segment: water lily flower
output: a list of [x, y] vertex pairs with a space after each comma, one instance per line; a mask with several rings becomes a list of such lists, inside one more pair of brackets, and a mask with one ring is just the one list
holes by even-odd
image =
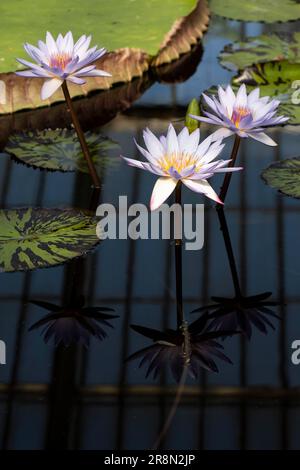
[[128, 158], [122, 157], [129, 165], [146, 170], [159, 176], [153, 190], [150, 202], [150, 209], [153, 210], [159, 208], [174, 190], [176, 186], [180, 181], [190, 189], [198, 193], [202, 193], [209, 198], [222, 204], [222, 202], [207, 180], [216, 173], [237, 171], [243, 168], [225, 168], [229, 164], [230, 160], [221, 160], [213, 161], [220, 153], [224, 147], [221, 140], [213, 141], [212, 134], [200, 143], [200, 132], [198, 128], [190, 134], [186, 126], [178, 135], [171, 123], [166, 136], [162, 136], [158, 139], [149, 129], [146, 129], [143, 134], [144, 139], [147, 150], [140, 146], [135, 142], [139, 150], [149, 162], [143, 162]]
[[73, 34], [69, 31], [65, 36], [59, 34], [56, 41], [48, 31], [46, 37], [46, 42], [38, 41], [38, 47], [25, 43], [24, 48], [27, 53], [37, 64], [19, 58], [16, 60], [30, 70], [16, 72], [17, 75], [36, 78], [40, 77], [48, 79], [44, 84], [41, 91], [41, 99], [48, 99], [62, 84], [65, 80], [80, 85], [86, 83], [83, 77], [92, 77], [99, 76], [108, 77], [112, 75], [102, 70], [96, 69], [96, 65], [90, 65], [106, 53], [105, 48], [97, 49], [97, 46], [89, 48], [91, 36], [82, 35], [74, 45]]
[[192, 118], [222, 127], [213, 134], [215, 139], [225, 138], [233, 134], [235, 134], [242, 138], [250, 137], [267, 145], [276, 146], [276, 142], [263, 132], [264, 127], [282, 124], [290, 118], [283, 116], [275, 116], [279, 105], [281, 101], [275, 100], [270, 100], [269, 96], [260, 97], [260, 91], [258, 87], [247, 95], [246, 85], [242, 83], [236, 95], [229, 84], [225, 90], [220, 85], [218, 88], [218, 100], [216, 96], [209, 97], [203, 93], [202, 95], [211, 112], [204, 111], [205, 116], [197, 116], [191, 115]]

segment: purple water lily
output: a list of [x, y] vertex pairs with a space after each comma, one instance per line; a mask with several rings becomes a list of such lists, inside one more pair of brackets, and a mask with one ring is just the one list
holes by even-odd
[[250, 137], [267, 145], [276, 146], [276, 142], [263, 132], [264, 127], [282, 124], [290, 118], [283, 116], [276, 116], [277, 109], [280, 103], [278, 100], [270, 100], [269, 96], [260, 97], [260, 91], [258, 87], [247, 95], [246, 85], [244, 84], [239, 87], [236, 96], [229, 84], [225, 90], [220, 85], [218, 88], [218, 98], [214, 96], [209, 97], [203, 93], [202, 95], [211, 112], [204, 111], [204, 116], [198, 116], [190, 115], [195, 119], [222, 127], [214, 133], [214, 140], [225, 138], [235, 133], [242, 138]]
[[97, 46], [89, 48], [91, 36], [82, 35], [74, 45], [73, 34], [69, 31], [65, 36], [59, 34], [56, 41], [48, 31], [46, 37], [46, 42], [38, 41], [38, 47], [25, 43], [24, 48], [27, 53], [37, 64], [19, 58], [16, 60], [30, 70], [16, 72], [17, 75], [36, 78], [41, 77], [47, 79], [44, 84], [41, 91], [41, 99], [48, 99], [62, 84], [65, 80], [80, 85], [86, 83], [83, 77], [93, 77], [97, 76], [104, 77], [109, 77], [111, 74], [102, 70], [96, 69], [96, 65], [90, 65], [103, 56], [106, 52], [105, 48], [97, 49]]
[[166, 136], [162, 135], [159, 139], [148, 129], [144, 130], [143, 135], [147, 150], [140, 146], [135, 142], [139, 150], [148, 162], [141, 162], [133, 159], [122, 157], [129, 165], [146, 170], [159, 176], [153, 190], [150, 202], [150, 209], [153, 210], [159, 208], [174, 190], [179, 181], [195, 192], [202, 193], [209, 198], [220, 203], [222, 203], [218, 196], [207, 180], [216, 173], [230, 172], [240, 170], [243, 168], [226, 168], [231, 160], [221, 160], [213, 161], [220, 153], [224, 147], [221, 140], [213, 141], [212, 134], [200, 143], [200, 132], [198, 128], [190, 134], [186, 126], [178, 135], [171, 123]]

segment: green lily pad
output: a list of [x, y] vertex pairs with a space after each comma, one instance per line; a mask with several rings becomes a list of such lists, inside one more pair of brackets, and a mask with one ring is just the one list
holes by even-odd
[[286, 195], [295, 198], [300, 198], [300, 157], [296, 157], [294, 158], [288, 159], [274, 163], [264, 170], [261, 175], [263, 179], [268, 185]]
[[268, 23], [294, 21], [300, 19], [300, 3], [296, 0], [249, 0], [245, 1], [231, 0], [210, 0], [209, 4], [212, 12], [220, 16], [234, 20], [252, 22], [261, 22]]
[[[256, 65], [245, 69], [242, 73], [232, 79], [232, 87], [235, 93], [241, 84], [245, 82], [248, 93], [255, 88], [259, 86], [260, 90], [260, 96], [269, 96], [280, 101], [277, 115], [284, 115], [290, 118], [285, 124], [300, 124], [300, 107], [298, 103], [300, 96], [300, 87], [295, 88], [294, 84], [300, 78], [300, 64], [296, 63], [291, 64], [287, 61], [275, 61]], [[214, 94], [218, 91], [215, 86], [205, 92], [207, 94]], [[203, 102], [200, 104], [205, 107]]]
[[[300, 63], [290, 63], [287, 61], [275, 61], [261, 64], [257, 64], [253, 67], [247, 68], [243, 71], [239, 77], [233, 78], [233, 82], [238, 84], [245, 83], [249, 85], [249, 91], [258, 86], [260, 87], [261, 96], [269, 96], [278, 99], [281, 103], [278, 109], [278, 114], [282, 114], [287, 116], [291, 119], [285, 124], [300, 124], [299, 90], [297, 90], [297, 82], [300, 76]], [[299, 89], [300, 82], [298, 86]]]
[[[75, 131], [66, 129], [57, 129], [55, 130], [47, 129], [42, 131], [31, 131], [12, 134], [9, 139], [4, 151], [11, 155], [19, 161], [33, 167], [43, 169], [64, 171], [62, 172], [79, 171], [85, 173], [89, 173], [88, 167]], [[117, 159], [107, 154], [113, 148], [120, 147], [116, 143], [98, 134], [86, 132], [85, 135], [92, 159], [96, 167], [100, 169], [115, 163]]]
[[98, 244], [99, 240], [96, 234], [97, 219], [74, 209], [66, 210], [61, 209], [31, 208], [23, 208], [8, 210], [0, 210], [0, 271], [4, 272], [25, 271], [62, 264], [72, 259], [86, 254]]
[[81, 86], [71, 84], [69, 88], [72, 96], [85, 96], [95, 90], [110, 89], [114, 84], [131, 81], [135, 77], [140, 77], [152, 67], [169, 63], [185, 53], [189, 52], [202, 36], [209, 22], [209, 11], [206, 0], [150, 0], [146, 2], [139, 0], [91, 0], [87, 5], [80, 0], [74, 0], [39, 2], [35, 0], [13, 0], [1, 7], [1, 26], [0, 80], [5, 83], [7, 100], [5, 105], [0, 105], [1, 114], [48, 105], [60, 101], [64, 101], [63, 93], [60, 89], [47, 100], [42, 101], [39, 94], [44, 80], [19, 77], [11, 73], [17, 69], [16, 57], [27, 57], [22, 45], [25, 41], [36, 44], [39, 39], [44, 39], [46, 31], [50, 30], [54, 35], [71, 28], [75, 39], [81, 34], [93, 34], [93, 44], [106, 47], [109, 53], [95, 63], [97, 67], [111, 73], [113, 77], [88, 77], [86, 84]]
[[87, 3], [77, 0], [47, 0], [47, 2], [39, 2], [35, 0], [11, 0], [7, 2], [2, 2], [1, 9], [2, 26], [0, 35], [1, 43], [1, 59], [0, 72], [15, 71], [17, 66], [14, 58], [26, 55], [23, 48], [24, 42], [36, 44], [39, 38], [44, 40], [46, 31], [50, 31], [55, 35], [66, 32], [71, 29], [75, 38], [83, 34], [93, 34], [93, 43], [106, 48], [111, 51], [125, 47], [141, 49], [151, 55], [157, 54], [162, 40], [177, 19], [190, 13], [195, 6], [197, 0], [150, 0], [146, 2], [138, 0], [91, 0]]
[[276, 33], [254, 37], [250, 37], [244, 42], [237, 42], [226, 45], [220, 54], [219, 58], [221, 65], [230, 70], [236, 71], [241, 70], [254, 64], [272, 61], [276, 61], [287, 60], [291, 63], [300, 63], [300, 32], [286, 32], [284, 33]]

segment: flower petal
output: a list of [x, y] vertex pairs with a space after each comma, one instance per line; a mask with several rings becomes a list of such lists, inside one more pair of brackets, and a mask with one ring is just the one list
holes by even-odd
[[174, 154], [178, 154], [179, 152], [179, 146], [178, 142], [177, 135], [174, 128], [172, 124], [170, 124], [168, 129], [167, 138], [167, 151], [169, 155]]
[[40, 77], [40, 75], [38, 75], [38, 72], [34, 73], [36, 72], [29, 70], [25, 70], [27, 71], [23, 71], [15, 72], [16, 75], [21, 76], [35, 78]]
[[248, 96], [248, 106], [250, 106], [256, 101], [259, 99], [260, 91], [259, 87], [250, 92]]
[[198, 193], [202, 193], [209, 198], [221, 204], [223, 204], [223, 203], [209, 183], [204, 179], [202, 180], [198, 180], [182, 179], [182, 181], [187, 187], [193, 191]]
[[218, 91], [218, 95], [223, 108], [225, 113], [226, 113], [227, 117], [231, 117], [233, 109], [233, 105], [234, 101], [228, 97], [227, 93], [223, 89], [221, 86], [219, 86]]
[[155, 158], [159, 158], [163, 156], [164, 152], [163, 146], [157, 137], [147, 128], [143, 133], [143, 137], [147, 148], [151, 155]]
[[177, 184], [177, 182], [175, 179], [167, 177], [160, 177], [156, 182], [154, 186], [150, 202], [150, 207], [151, 211], [155, 210], [161, 206], [174, 190]]
[[150, 165], [150, 164], [146, 162], [142, 162], [138, 160], [128, 158], [121, 155], [121, 158], [130, 166], [137, 167], [137, 168], [145, 170], [160, 176], [162, 175], [162, 172], [157, 168], [153, 165]]
[[53, 78], [53, 79], [48, 80], [43, 84], [41, 92], [41, 99], [44, 100], [48, 98], [53, 94], [54, 94], [57, 89], [62, 85], [63, 81], [63, 80], [57, 78]]
[[[76, 74], [76, 76], [83, 76], [88, 77], [86, 76], [95, 77], [97, 76], [102, 77], [112, 77], [112, 73], [111, 75], [110, 73], [99, 69], [95, 69], [93, 68], [92, 70], [87, 72], [83, 72], [84, 69], [80, 70], [74, 74]], [[86, 68], [88, 68], [87, 66]]]
[[225, 145], [226, 144], [221, 144], [222, 141], [219, 140], [219, 141], [214, 142], [210, 147], [206, 154], [204, 155], [200, 161], [203, 165], [203, 163], [207, 164], [211, 162], [213, 160], [220, 154], [223, 149]]
[[198, 147], [196, 151], [195, 155], [200, 158], [207, 152], [212, 142], [212, 135], [214, 134], [210, 134], [206, 139], [204, 139]]
[[236, 96], [236, 100], [234, 106], [235, 107], [243, 108], [247, 107], [247, 94], [246, 85], [244, 84], [242, 84], [239, 89]]
[[198, 127], [197, 129], [190, 134], [187, 141], [185, 145], [184, 151], [187, 153], [194, 154], [198, 148], [200, 136], [200, 131]]
[[227, 128], [220, 128], [212, 134], [212, 140], [215, 141], [226, 138], [230, 136], [234, 133], [233, 131]]
[[49, 76], [46, 70], [44, 69], [40, 66], [23, 59], [17, 58], [16, 60], [23, 65], [31, 69], [37, 73], [38, 75], [42, 77]]
[[277, 146], [277, 143], [266, 134], [262, 132], [258, 132], [260, 133], [248, 133], [248, 136], [267, 145], [272, 146]]
[[78, 85], [82, 85], [86, 83], [87, 82], [83, 79], [73, 75], [70, 75], [66, 77], [66, 80]]
[[47, 57], [41, 50], [34, 46], [28, 43], [24, 43], [24, 48], [28, 55], [34, 60], [38, 63], [45, 62], [47, 59]]
[[50, 32], [47, 32], [46, 37], [46, 45], [50, 56], [58, 53], [57, 45], [53, 37]]
[[189, 136], [189, 132], [187, 127], [184, 127], [180, 132], [177, 137], [178, 142], [180, 150], [181, 151], [183, 151], [185, 147], [185, 145], [188, 140]]
[[64, 52], [69, 55], [72, 56], [74, 47], [74, 43], [73, 36], [71, 31], [69, 31], [66, 35], [64, 39]]
[[139, 145], [135, 139], [134, 140], [135, 144], [142, 155], [151, 163], [155, 165], [157, 161], [157, 159], [150, 154], [151, 153]]

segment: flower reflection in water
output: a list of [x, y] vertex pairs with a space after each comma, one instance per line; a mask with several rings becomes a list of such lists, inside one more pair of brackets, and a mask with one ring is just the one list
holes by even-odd
[[140, 358], [139, 368], [145, 365], [147, 366], [146, 378], [152, 374], [154, 380], [165, 366], [169, 366], [174, 379], [179, 382], [186, 366], [188, 375], [194, 379], [198, 377], [199, 370], [203, 368], [210, 371], [218, 372], [218, 368], [214, 358], [218, 358], [232, 365], [231, 361], [223, 352], [224, 347], [215, 340], [218, 338], [239, 333], [236, 331], [210, 331], [207, 327], [208, 314], [206, 313], [190, 325], [184, 322], [182, 328], [176, 330], [168, 329], [161, 331], [137, 325], [131, 325], [132, 329], [146, 337], [152, 340], [154, 344], [140, 350], [131, 355], [127, 360], [134, 360]]
[[272, 293], [270, 292], [265, 292], [250, 296], [244, 296], [241, 291], [240, 283], [228, 227], [225, 215], [223, 208], [219, 207], [216, 210], [219, 220], [228, 259], [235, 292], [235, 296], [231, 298], [223, 297], [211, 297], [215, 304], [204, 306], [196, 309], [191, 313], [210, 311], [208, 318], [210, 320], [209, 329], [217, 331], [228, 330], [238, 330], [245, 334], [250, 341], [254, 327], [266, 335], [269, 327], [275, 330], [274, 324], [269, 319], [272, 318], [279, 319], [280, 317], [276, 315], [271, 307], [275, 307], [282, 304], [276, 301], [268, 300]]
[[260, 294], [247, 297], [239, 296], [231, 298], [219, 297], [211, 297], [215, 304], [204, 306], [193, 311], [192, 313], [201, 312], [210, 310], [209, 318], [212, 320], [209, 325], [210, 329], [218, 331], [224, 330], [239, 330], [243, 332], [250, 341], [254, 327], [266, 335], [268, 331], [267, 328], [269, 327], [275, 330], [275, 327], [268, 317], [279, 319], [280, 317], [274, 313], [270, 307], [280, 305], [279, 302], [267, 300], [272, 294], [271, 292], [266, 292]]
[[58, 306], [47, 302], [35, 300], [29, 302], [51, 312], [43, 318], [32, 325], [29, 330], [30, 331], [43, 327], [42, 332], [46, 344], [52, 337], [56, 346], [60, 344], [67, 346], [73, 343], [83, 344], [85, 347], [89, 347], [91, 336], [101, 340], [108, 337], [104, 327], [113, 328], [109, 320], [119, 317], [107, 312], [113, 312], [113, 309], [105, 307], [84, 307], [84, 299], [81, 295], [73, 305], [63, 306]]

